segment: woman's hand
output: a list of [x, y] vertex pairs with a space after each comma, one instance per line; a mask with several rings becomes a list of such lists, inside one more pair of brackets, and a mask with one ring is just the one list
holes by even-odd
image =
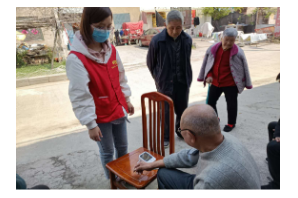
[[207, 83], [210, 84], [213, 82], [213, 78], [212, 77], [208, 77], [206, 80]]
[[94, 128], [89, 130], [89, 134], [90, 138], [91, 139], [95, 141], [101, 141], [101, 138], [103, 138], [100, 128], [97, 126]]
[[129, 113], [130, 116], [134, 114], [134, 106], [129, 102], [127, 103], [128, 107]]

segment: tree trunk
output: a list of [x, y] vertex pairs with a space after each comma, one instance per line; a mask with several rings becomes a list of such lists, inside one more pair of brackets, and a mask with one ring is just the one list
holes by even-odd
[[[59, 47], [62, 49], [62, 55], [64, 60], [66, 60], [67, 54], [66, 46], [64, 45], [63, 32], [63, 31], [60, 19], [59, 18], [59, 12], [60, 10], [58, 6], [58, 11], [55, 11], [54, 9], [54, 14], [56, 22], [58, 34], [60, 42], [58, 42]], [[60, 57], [59, 58], [60, 60]]]
[[53, 69], [53, 65], [54, 59], [56, 49], [56, 45], [57, 41], [56, 43], [57, 40], [58, 32], [57, 28], [55, 32], [54, 44], [52, 52], [51, 68], [52, 69]]

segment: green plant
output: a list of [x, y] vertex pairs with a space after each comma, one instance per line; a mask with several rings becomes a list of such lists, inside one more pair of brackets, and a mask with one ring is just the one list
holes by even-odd
[[236, 7], [232, 8], [226, 7], [203, 7], [202, 11], [204, 15], [211, 15], [211, 17], [215, 20], [217, 20], [230, 14], [233, 10], [237, 12], [241, 13], [243, 9], [243, 7]]
[[52, 60], [53, 54], [52, 50], [49, 49], [47, 52], [47, 54], [50, 62]]
[[16, 68], [16, 77], [17, 79], [21, 78], [25, 78], [39, 76], [51, 75], [54, 74], [65, 73], [65, 67], [66, 61], [63, 61], [59, 63], [58, 62], [54, 62], [53, 67], [53, 69], [51, 69], [51, 63], [47, 63], [40, 65], [25, 65], [19, 68]]
[[18, 51], [17, 49], [16, 54], [16, 67], [20, 67], [24, 65], [25, 65], [24, 57], [26, 56], [27, 52], [25, 51]]
[[240, 15], [237, 19], [238, 23], [239, 22], [241, 21], [241, 17]]

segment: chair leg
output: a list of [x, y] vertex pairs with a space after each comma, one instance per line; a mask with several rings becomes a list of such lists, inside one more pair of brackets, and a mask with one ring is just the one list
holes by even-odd
[[117, 188], [114, 184], [114, 182], [116, 182], [115, 174], [110, 171], [109, 170], [110, 182], [111, 189], [117, 189]]

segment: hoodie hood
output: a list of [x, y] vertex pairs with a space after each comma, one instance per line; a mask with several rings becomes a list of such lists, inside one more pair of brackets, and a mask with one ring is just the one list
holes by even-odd
[[[75, 34], [73, 42], [71, 46], [71, 51], [79, 52], [80, 53], [84, 55], [88, 58], [94, 61], [100, 63], [104, 63], [105, 65], [108, 61], [111, 55], [111, 50], [109, 50], [110, 51], [105, 54], [104, 62], [103, 62], [96, 57], [91, 54], [88, 50], [87, 46], [85, 45], [79, 30]], [[111, 45], [110, 42], [107, 42], [107, 45], [108, 43], [110, 49], [111, 49]]]

